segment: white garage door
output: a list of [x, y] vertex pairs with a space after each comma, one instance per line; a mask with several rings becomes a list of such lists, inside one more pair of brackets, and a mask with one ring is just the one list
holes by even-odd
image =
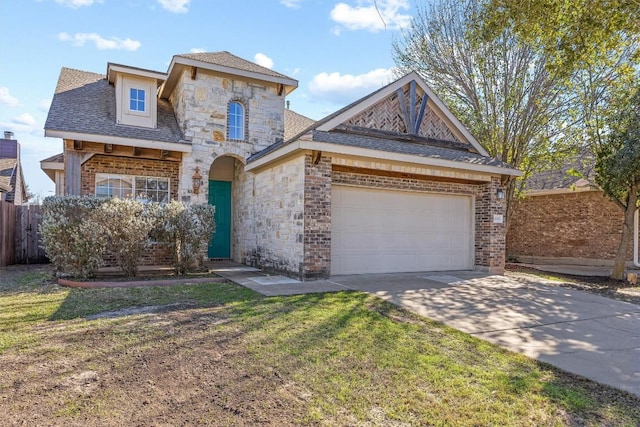
[[370, 189], [333, 185], [332, 192], [331, 274], [340, 274], [459, 270], [473, 268], [473, 254], [472, 197], [466, 196]]

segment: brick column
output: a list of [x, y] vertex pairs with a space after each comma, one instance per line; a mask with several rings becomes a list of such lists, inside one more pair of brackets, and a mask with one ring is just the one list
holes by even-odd
[[[506, 194], [505, 188], [501, 185], [499, 177], [492, 177], [491, 182], [482, 186], [479, 192], [476, 200], [475, 227], [476, 238], [475, 253], [475, 263], [476, 269], [493, 273], [500, 274], [504, 273], [505, 255], [506, 213], [506, 198], [498, 199], [497, 192], [500, 189]], [[501, 215], [502, 222], [499, 221]]]
[[303, 242], [304, 246], [303, 279], [317, 279], [329, 277], [331, 261], [331, 187], [332, 177], [331, 158], [322, 156], [315, 165], [311, 155], [305, 156], [304, 205], [304, 235]]

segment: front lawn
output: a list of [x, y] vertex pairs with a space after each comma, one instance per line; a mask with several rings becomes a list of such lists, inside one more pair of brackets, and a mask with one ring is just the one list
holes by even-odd
[[0, 271], [0, 412], [4, 425], [231, 425], [492, 426], [600, 425], [631, 426], [640, 425], [640, 400], [626, 393], [580, 379], [407, 312], [364, 293], [348, 292], [267, 298], [227, 282], [154, 288], [70, 290], [49, 284], [45, 270], [15, 272]]

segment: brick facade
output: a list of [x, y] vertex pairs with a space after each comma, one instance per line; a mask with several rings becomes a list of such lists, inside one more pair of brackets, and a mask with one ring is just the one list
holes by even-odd
[[[509, 259], [521, 262], [544, 262], [551, 258], [562, 258], [569, 262], [603, 263], [615, 259], [622, 231], [623, 211], [599, 191], [587, 191], [549, 195], [544, 195], [527, 197], [519, 202], [513, 214], [507, 237], [507, 255]], [[628, 260], [632, 260], [633, 241], [628, 250]]]
[[167, 161], [146, 159], [142, 158], [122, 157], [97, 154], [93, 156], [82, 165], [81, 170], [81, 195], [91, 195], [95, 194], [95, 173], [107, 173], [140, 176], [153, 177], [169, 178], [170, 192], [170, 196], [172, 200], [178, 197], [180, 163], [173, 161]]
[[457, 194], [466, 194], [474, 196], [475, 202], [475, 240], [474, 263], [477, 269], [495, 273], [503, 273], [505, 260], [504, 253], [505, 246], [504, 223], [494, 223], [494, 215], [504, 215], [506, 207], [505, 199], [497, 199], [496, 195], [497, 191], [501, 187], [499, 178], [493, 177], [489, 183], [479, 184], [449, 182], [436, 180], [432, 177], [405, 174], [407, 177], [377, 175], [340, 171], [338, 167], [333, 173], [331, 181], [335, 184], [344, 184], [368, 187], [418, 191]]
[[305, 169], [304, 190], [304, 257], [303, 276], [307, 279], [325, 278], [330, 276], [331, 268], [331, 196], [332, 174], [331, 157], [321, 156], [319, 152], [315, 162], [313, 155], [306, 155], [304, 162]]
[[[81, 166], [81, 187], [83, 195], [95, 195], [95, 173], [107, 173], [140, 176], [169, 178], [170, 196], [172, 200], [178, 197], [179, 162], [101, 155], [94, 155]], [[171, 253], [165, 248], [155, 244], [148, 249], [140, 260], [140, 265], [172, 265]], [[116, 266], [115, 258], [112, 254], [105, 256], [105, 266]]]

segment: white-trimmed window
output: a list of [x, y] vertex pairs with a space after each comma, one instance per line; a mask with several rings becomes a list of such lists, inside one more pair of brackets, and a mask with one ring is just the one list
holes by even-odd
[[146, 112], [146, 97], [144, 89], [135, 88], [131, 87], [129, 90], [129, 110], [132, 112], [138, 112], [142, 113]]
[[169, 187], [169, 178], [134, 176], [128, 175], [96, 173], [95, 180], [95, 196], [102, 197], [135, 198], [139, 200], [165, 203], [170, 200]]
[[245, 116], [244, 110], [244, 106], [240, 102], [236, 101], [231, 101], [228, 106], [227, 128], [229, 140], [244, 140]]

